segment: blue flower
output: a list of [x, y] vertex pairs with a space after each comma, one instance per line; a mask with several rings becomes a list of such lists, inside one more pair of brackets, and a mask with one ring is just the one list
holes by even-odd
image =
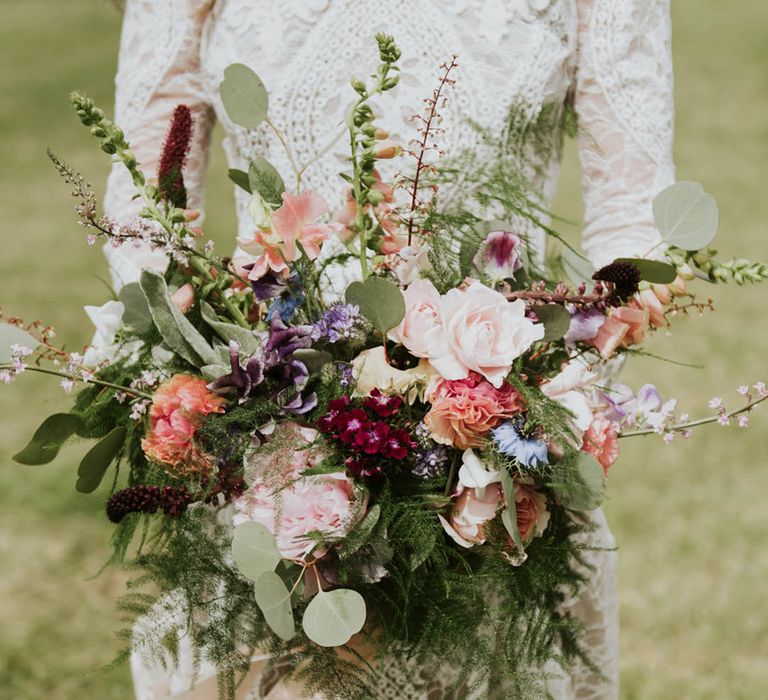
[[359, 307], [355, 305], [339, 303], [330, 307], [313, 327], [313, 340], [324, 339], [330, 343], [334, 343], [352, 338], [359, 334], [364, 321], [360, 315]]
[[493, 438], [497, 445], [500, 452], [517, 460], [519, 464], [528, 468], [535, 468], [548, 464], [548, 450], [546, 442], [526, 437], [522, 433], [518, 422], [507, 421], [491, 431]]

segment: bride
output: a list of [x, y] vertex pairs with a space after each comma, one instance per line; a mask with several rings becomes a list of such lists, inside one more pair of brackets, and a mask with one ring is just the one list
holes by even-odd
[[[338, 176], [343, 143], [331, 148], [351, 92], [346, 82], [349, 75], [366, 76], [375, 64], [372, 36], [379, 30], [393, 35], [402, 50], [402, 77], [395, 96], [379, 106], [391, 138], [406, 146], [417, 129], [410, 117], [434, 88], [440, 64], [458, 54], [457, 82], [445, 106], [441, 146], [449, 153], [483, 148], [477, 130], [467, 126], [470, 120], [497, 134], [512, 122], [535, 184], [544, 207], [551, 202], [557, 180], [564, 116], [572, 107], [577, 119], [585, 210], [583, 249], [597, 266], [621, 256], [642, 255], [657, 242], [651, 204], [655, 194], [673, 182], [672, 145], [673, 119], [669, 0], [312, 0], [276, 3], [260, 0], [127, 0], [117, 76], [116, 116], [146, 173], [155, 171], [171, 113], [180, 102], [191, 107], [196, 125], [185, 177], [191, 208], [203, 208], [204, 181], [213, 124], [220, 119], [226, 132], [225, 147], [231, 168], [242, 168], [252, 156], [263, 155], [284, 173], [290, 170], [286, 155], [269, 131], [246, 131], [229, 121], [217, 91], [226, 66], [245, 62], [261, 76], [270, 92], [270, 118], [284, 131], [298, 163], [325, 153], [305, 174], [307, 186], [322, 193], [329, 202], [342, 202], [344, 183]], [[601, 510], [592, 513], [596, 528], [587, 535], [588, 558], [594, 567], [588, 587], [568, 602], [574, 615], [585, 624], [585, 645], [599, 673], [581, 666], [569, 674], [551, 668], [547, 689], [556, 700], [618, 698], [618, 619], [615, 544]], [[148, 665], [137, 651], [131, 660], [138, 700], [170, 698], [216, 698], [215, 671], [204, 663], [196, 675], [182, 640], [179, 668], [172, 674]], [[136, 280], [141, 269], [163, 267], [166, 261], [158, 253], [107, 247], [106, 252], [116, 286]], [[121, 168], [115, 168], [108, 181], [106, 212], [119, 219], [137, 215], [131, 204], [132, 185]], [[257, 658], [238, 698], [299, 698], [302, 689], [279, 682], [264, 696], [263, 659]], [[236, 192], [240, 235], [248, 234], [251, 226], [243, 191]], [[408, 696], [381, 689], [381, 697], [427, 699], [415, 678]], [[532, 146], [526, 136], [535, 124], [539, 133]]]

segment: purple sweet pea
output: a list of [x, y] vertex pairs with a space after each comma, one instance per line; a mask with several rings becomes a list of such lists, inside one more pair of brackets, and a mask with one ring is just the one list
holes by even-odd
[[495, 280], [508, 279], [515, 279], [515, 274], [523, 265], [522, 253], [524, 245], [520, 237], [513, 233], [501, 230], [497, 230], [489, 233], [474, 258], [473, 262], [476, 268]]
[[261, 358], [255, 356], [250, 358], [243, 368], [239, 356], [240, 344], [232, 340], [229, 345], [231, 372], [216, 379], [208, 387], [215, 393], [224, 394], [234, 390], [240, 398], [238, 402], [243, 403], [249, 396], [253, 388], [257, 386], [264, 380], [264, 365]]
[[573, 307], [568, 308], [571, 318], [569, 328], [564, 338], [565, 343], [572, 343], [578, 341], [589, 340], [595, 338], [606, 319], [605, 314], [597, 309], [591, 308], [584, 310], [580, 310]]

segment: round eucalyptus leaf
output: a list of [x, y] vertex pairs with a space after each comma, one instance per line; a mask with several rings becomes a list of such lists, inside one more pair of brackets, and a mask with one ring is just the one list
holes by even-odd
[[0, 322], [0, 363], [9, 363], [12, 361], [11, 352], [11, 346], [17, 344], [33, 350], [39, 345], [39, 341], [27, 331], [14, 325], [3, 322]]
[[363, 282], [353, 282], [347, 287], [345, 295], [347, 303], [357, 305], [362, 313], [373, 325], [376, 329], [384, 333], [398, 325], [404, 317], [405, 311], [405, 303], [403, 295], [398, 285], [387, 279], [376, 277], [370, 277]]
[[558, 501], [566, 508], [579, 511], [591, 511], [599, 507], [603, 502], [606, 479], [603, 468], [593, 456], [580, 451], [572, 463], [564, 465], [550, 485], [555, 493]]
[[629, 263], [637, 267], [641, 275], [641, 279], [654, 284], [670, 284], [677, 278], [677, 271], [675, 267], [667, 263], [659, 261], [637, 258], [618, 258], [614, 262], [623, 263]]
[[568, 331], [570, 324], [570, 314], [562, 305], [556, 304], [547, 304], [533, 307], [533, 311], [544, 326], [545, 330], [545, 334], [542, 340], [544, 342], [552, 342], [561, 339]]
[[273, 571], [282, 558], [277, 548], [274, 536], [264, 525], [256, 522], [246, 522], [235, 526], [231, 547], [233, 558], [238, 568], [243, 575], [255, 581], [266, 571]]
[[714, 240], [719, 226], [719, 212], [717, 203], [711, 195], [705, 192], [701, 184], [697, 182], [681, 181], [667, 188], [656, 197], [653, 203], [653, 208], [655, 223], [665, 242], [688, 251], [696, 251], [704, 248]]
[[302, 623], [303, 628], [308, 637], [317, 644], [324, 647], [334, 647], [346, 644], [352, 636], [361, 630], [366, 620], [366, 608], [364, 598], [355, 591], [348, 589], [338, 589], [327, 592], [320, 591], [310, 602], [305, 611]]
[[224, 79], [220, 85], [220, 93], [223, 104], [228, 115], [232, 121], [241, 126], [248, 128], [257, 128], [268, 116], [268, 93], [262, 81], [256, 73], [246, 65], [240, 63], [236, 63], [227, 67], [224, 71]]
[[280, 576], [272, 571], [264, 571], [255, 582], [255, 600], [261, 610], [268, 625], [279, 637], [287, 641], [295, 637], [295, 626], [291, 601], [291, 595]]

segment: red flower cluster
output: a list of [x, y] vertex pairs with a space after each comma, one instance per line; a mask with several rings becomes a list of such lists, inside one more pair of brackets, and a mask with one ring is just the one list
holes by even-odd
[[327, 413], [318, 419], [317, 425], [320, 431], [329, 437], [341, 443], [355, 454], [346, 459], [346, 466], [354, 478], [372, 478], [382, 473], [382, 460], [403, 461], [417, 445], [408, 430], [392, 426], [383, 419], [396, 416], [402, 404], [402, 399], [397, 396], [389, 396], [375, 389], [364, 399], [362, 408], [353, 405], [351, 399], [347, 396], [329, 402]]

